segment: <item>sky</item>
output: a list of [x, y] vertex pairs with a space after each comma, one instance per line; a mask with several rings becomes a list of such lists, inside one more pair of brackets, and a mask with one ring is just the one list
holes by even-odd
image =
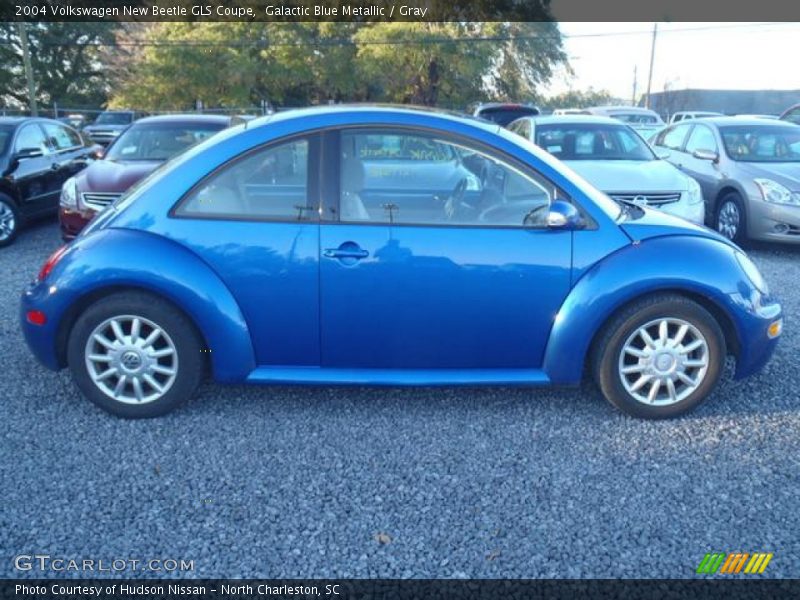
[[[679, 23], [658, 23], [652, 86], [652, 92], [663, 91], [666, 82], [672, 89], [696, 88], [719, 89], [800, 89], [800, 72], [796, 62], [798, 41], [800, 37], [800, 23]], [[572, 89], [583, 90], [589, 87], [608, 90], [616, 97], [631, 100], [635, 67], [637, 71], [637, 95], [646, 91], [653, 26], [653, 22], [593, 22], [589, 23], [560, 22], [560, 30], [565, 37], [564, 44], [574, 76], [559, 72], [544, 92], [548, 96]]]

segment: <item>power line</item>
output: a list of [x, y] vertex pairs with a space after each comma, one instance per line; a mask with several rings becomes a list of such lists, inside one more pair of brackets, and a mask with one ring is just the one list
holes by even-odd
[[[119, 40], [111, 42], [97, 41], [75, 42], [40, 42], [39, 46], [140, 47], [162, 47], [255, 48], [316, 46], [317, 47], [387, 45], [403, 46], [408, 45], [442, 45], [459, 43], [544, 41], [550, 40], [554, 41], [570, 39], [614, 37], [651, 34], [650, 30], [636, 30], [634, 31], [602, 32], [579, 34], [542, 34], [518, 36], [508, 35], [443, 38], [364, 40], [355, 40], [351, 38], [312, 39], [300, 41], [284, 42], [274, 42], [267, 39], [241, 42], [222, 42], [198, 40], [165, 41], [149, 40]], [[751, 29], [787, 25], [798, 25], [794, 23], [766, 23], [741, 23], [722, 25], [679, 28], [660, 30], [661, 34], [687, 33], [735, 29]], [[13, 45], [11, 41], [2, 41], [0, 45]]]

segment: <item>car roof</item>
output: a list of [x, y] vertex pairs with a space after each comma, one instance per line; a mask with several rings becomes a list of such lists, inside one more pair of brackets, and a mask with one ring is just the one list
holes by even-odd
[[525, 119], [533, 121], [536, 125], [553, 124], [577, 124], [600, 125], [612, 125], [626, 127], [625, 123], [613, 118], [600, 115], [567, 114], [565, 115], [533, 116], [521, 118], [517, 121]]
[[532, 104], [517, 102], [489, 102], [487, 103], [482, 103], [477, 105], [475, 109], [476, 111], [481, 110], [486, 110], [507, 108], [512, 109], [525, 109], [523, 108], [538, 110], [538, 107]]
[[587, 108], [586, 110], [592, 111], [613, 112], [624, 112], [644, 114], [658, 114], [651, 109], [633, 106], [619, 106], [611, 105], [609, 106], [600, 106]]
[[465, 123], [484, 130], [495, 133], [502, 129], [499, 125], [473, 116], [458, 112], [435, 108], [410, 105], [372, 104], [340, 104], [338, 105], [325, 105], [294, 109], [274, 113], [245, 122], [244, 127], [248, 130], [274, 123], [293, 120], [316, 115], [330, 115], [353, 116], [383, 114], [389, 117], [393, 115], [423, 115], [441, 118], [445, 123], [448, 121]]
[[18, 125], [29, 122], [47, 123], [45, 122], [55, 123], [62, 127], [65, 124], [55, 119], [44, 117], [18, 116], [11, 117], [5, 116], [7, 117], [0, 117], [0, 125], [4, 124], [7, 125]]
[[739, 126], [746, 125], [784, 125], [785, 123], [776, 119], [769, 119], [754, 117], [720, 116], [722, 117], [707, 117], [702, 119], [703, 124], [711, 124], [719, 126], [730, 125], [735, 125]]
[[136, 121], [136, 125], [143, 124], [168, 123], [206, 123], [227, 125], [231, 121], [232, 117], [227, 115], [219, 115], [201, 114], [187, 113], [185, 114], [174, 114], [151, 116], [142, 118]]

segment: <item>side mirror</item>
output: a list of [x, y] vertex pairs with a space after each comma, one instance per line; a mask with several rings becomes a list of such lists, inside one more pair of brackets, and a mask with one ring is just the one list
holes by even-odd
[[658, 159], [665, 160], [669, 158], [671, 154], [670, 151], [666, 150], [659, 149], [655, 152]]
[[695, 158], [702, 160], [707, 160], [713, 162], [717, 162], [719, 158], [718, 153], [708, 150], [697, 149], [691, 154]]
[[18, 160], [22, 160], [32, 158], [43, 156], [43, 152], [40, 148], [30, 147], [28, 148], [24, 148], [17, 151], [14, 156], [14, 159]]
[[570, 203], [563, 200], [556, 200], [550, 205], [546, 220], [547, 227], [550, 229], [563, 229], [570, 230], [577, 229], [583, 226], [583, 221], [577, 208]]

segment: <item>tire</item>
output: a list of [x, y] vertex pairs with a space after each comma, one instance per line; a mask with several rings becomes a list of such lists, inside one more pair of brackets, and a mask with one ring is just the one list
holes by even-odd
[[747, 221], [746, 214], [743, 203], [739, 195], [734, 192], [730, 192], [721, 198], [717, 205], [714, 218], [714, 229], [724, 236], [740, 245], [746, 241], [747, 235]]
[[[68, 364], [77, 385], [87, 398], [110, 413], [124, 418], [143, 418], [160, 416], [169, 412], [192, 396], [202, 378], [204, 368], [203, 345], [200, 337], [190, 320], [171, 304], [158, 297], [143, 292], [121, 292], [104, 298], [88, 307], [77, 319], [69, 335], [67, 353]], [[105, 341], [101, 343], [94, 335], [99, 334]], [[138, 321], [138, 331], [134, 333]]]
[[9, 197], [4, 194], [0, 194], [0, 247], [9, 246], [16, 238], [19, 230], [22, 224], [21, 216], [15, 202]]
[[[634, 303], [612, 319], [601, 331], [594, 346], [593, 371], [595, 379], [606, 399], [617, 408], [632, 416], [649, 419], [659, 419], [679, 416], [693, 409], [702, 402], [716, 386], [721, 376], [726, 356], [725, 336], [715, 318], [704, 308], [690, 299], [677, 295], [658, 295]], [[649, 346], [640, 332], [644, 329], [653, 341], [654, 347]], [[662, 322], [666, 323], [666, 338], [660, 337]], [[639, 388], [635, 389], [641, 377], [649, 377]], [[650, 395], [654, 387], [656, 391], [651, 401]], [[685, 324], [686, 328], [682, 337], [680, 332]], [[705, 367], [699, 366], [705, 361]], [[687, 379], [682, 379], [679, 372]]]

